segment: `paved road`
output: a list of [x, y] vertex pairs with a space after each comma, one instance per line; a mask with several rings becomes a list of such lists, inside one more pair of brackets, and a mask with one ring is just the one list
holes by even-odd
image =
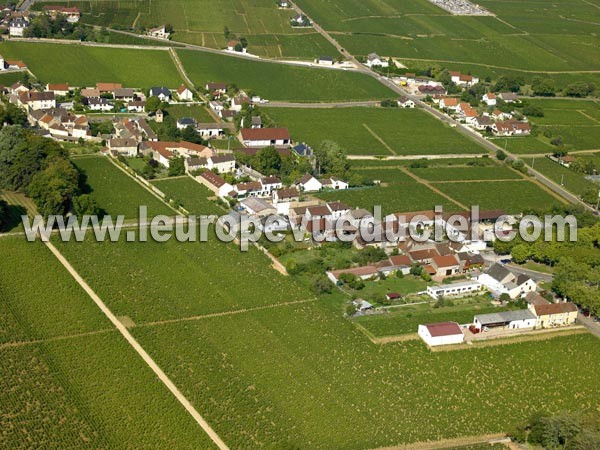
[[578, 316], [578, 321], [583, 325], [593, 334], [600, 338], [600, 323], [595, 321], [593, 318], [582, 316], [584, 315], [580, 313]]
[[128, 330], [117, 318], [85, 281], [75, 270], [63, 256], [49, 241], [45, 244], [59, 261], [96, 304], [131, 346], [151, 369], [159, 379], [169, 390], [206, 433], [219, 449], [224, 450], [228, 450], [229, 448], [183, 394], [131, 334]]
[[[520, 266], [513, 264], [507, 264], [506, 267], [512, 271], [518, 274], [523, 274], [528, 276], [533, 279], [537, 282], [542, 281], [547, 282], [551, 282], [553, 279], [553, 275], [529, 269], [524, 268]], [[481, 253], [484, 259], [488, 264], [494, 263], [506, 258], [507, 257], [490, 253]]]

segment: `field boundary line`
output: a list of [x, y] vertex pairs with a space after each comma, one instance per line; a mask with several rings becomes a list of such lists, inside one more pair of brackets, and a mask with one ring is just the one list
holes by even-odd
[[182, 405], [208, 436], [217, 446], [220, 450], [229, 450], [229, 448], [196, 409], [152, 358], [138, 342], [118, 318], [112, 312], [94, 291], [76, 271], [67, 260], [51, 242], [44, 243], [54, 255], [89, 296], [142, 359]]
[[14, 348], [18, 348], [30, 345], [36, 345], [50, 342], [54, 342], [67, 340], [74, 339], [108, 333], [118, 331], [112, 328], [107, 329], [102, 329], [93, 331], [78, 333], [67, 335], [55, 336], [46, 338], [23, 341], [13, 342], [9, 342], [0, 344], [0, 351], [6, 349]]
[[169, 319], [151, 322], [140, 323], [136, 323], [135, 327], [146, 327], [176, 323], [201, 320], [210, 318], [228, 316], [254, 312], [263, 310], [308, 303], [312, 303], [317, 301], [316, 297], [315, 299], [309, 299], [265, 305], [251, 308], [244, 308], [240, 309], [194, 316], [173, 319]]
[[378, 141], [389, 151], [393, 154], [391, 155], [397, 156], [397, 154], [385, 141], [370, 128], [367, 124], [363, 123], [363, 127]]
[[428, 181], [423, 179], [410, 171], [407, 167], [401, 167], [400, 170], [413, 179], [419, 183], [427, 187], [434, 192], [440, 195], [458, 206], [467, 212], [470, 209], [463, 204], [448, 195], [441, 190], [431, 185]]
[[480, 444], [486, 444], [493, 440], [501, 439], [506, 437], [506, 435], [502, 433], [496, 433], [477, 436], [465, 436], [456, 438], [452, 438], [435, 441], [416, 442], [408, 444], [403, 444], [395, 446], [379, 447], [371, 450], [441, 450], [461, 446]]

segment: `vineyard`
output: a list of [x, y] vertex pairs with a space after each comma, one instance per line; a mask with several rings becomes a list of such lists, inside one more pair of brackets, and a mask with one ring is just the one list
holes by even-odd
[[[196, 424], [110, 324], [51, 254], [41, 243], [30, 244], [19, 238], [4, 238], [0, 239], [0, 320], [0, 402], [2, 409], [0, 416], [0, 446], [13, 449], [38, 448], [53, 449], [76, 448], [150, 448], [161, 447], [212, 448], [212, 444]], [[27, 275], [23, 276], [22, 267], [28, 267]]]

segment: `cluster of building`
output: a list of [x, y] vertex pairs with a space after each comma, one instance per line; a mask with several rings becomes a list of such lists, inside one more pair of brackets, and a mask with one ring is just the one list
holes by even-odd
[[[466, 102], [461, 102], [458, 98], [441, 96], [443, 97], [433, 97], [433, 101], [438, 105], [440, 109], [445, 110], [448, 114], [461, 121], [472, 128], [479, 131], [488, 131], [497, 136], [524, 136], [531, 134], [531, 126], [527, 119], [517, 120], [513, 113], [503, 112], [496, 108], [491, 111], [487, 110], [481, 112]], [[497, 94], [489, 93], [484, 95], [482, 100], [489, 107], [494, 107], [497, 103], [497, 97], [503, 100], [507, 103], [514, 103], [516, 97], [514, 93], [503, 93]]]
[[[7, 30], [10, 37], [24, 37], [26, 29], [30, 26], [31, 20], [31, 16], [36, 13], [28, 11], [18, 11], [10, 7], [5, 7], [2, 11], [3, 17], [0, 23], [0, 29]], [[50, 18], [54, 20], [60, 15], [64, 16], [69, 23], [77, 23], [80, 19], [81, 13], [77, 7], [73, 7], [54, 5], [45, 5], [42, 10], [42, 14], [47, 14]]]
[[27, 68], [26, 64], [22, 61], [18, 60], [6, 60], [1, 54], [0, 56], [0, 72], [8, 70], [23, 70]]
[[432, 347], [442, 345], [460, 344], [464, 342], [467, 328], [471, 334], [476, 334], [482, 331], [501, 331], [522, 329], [526, 330], [545, 329], [567, 326], [575, 323], [578, 316], [578, 309], [576, 305], [570, 302], [561, 302], [551, 303], [536, 293], [531, 293], [525, 297], [528, 304], [527, 309], [505, 311], [494, 313], [475, 315], [472, 324], [460, 325], [455, 322], [445, 322], [419, 325], [418, 334], [426, 344]]
[[[228, 95], [228, 85], [224, 82], [210, 82], [205, 85], [205, 90], [210, 98], [209, 107], [215, 112], [217, 116], [224, 120], [231, 121], [241, 112], [245, 105], [253, 106], [255, 104], [268, 103], [268, 100], [262, 99], [258, 96], [249, 97], [245, 92], [240, 91], [233, 95]], [[263, 124], [252, 124], [254, 128], [261, 128]]]

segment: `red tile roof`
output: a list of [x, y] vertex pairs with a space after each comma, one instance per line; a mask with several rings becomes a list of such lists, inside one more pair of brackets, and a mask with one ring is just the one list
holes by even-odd
[[255, 141], [276, 140], [290, 140], [290, 136], [289, 132], [287, 128], [264, 128], [248, 129], [246, 128], [241, 130], [242, 139], [245, 140]]
[[540, 304], [534, 305], [535, 311], [537, 316], [541, 316], [555, 314], [560, 314], [577, 311], [577, 306], [570, 302], [562, 302], [560, 303]]
[[459, 325], [455, 322], [442, 322], [440, 323], [434, 323], [425, 325], [429, 332], [432, 337], [450, 336], [454, 335], [463, 334], [461, 329]]

